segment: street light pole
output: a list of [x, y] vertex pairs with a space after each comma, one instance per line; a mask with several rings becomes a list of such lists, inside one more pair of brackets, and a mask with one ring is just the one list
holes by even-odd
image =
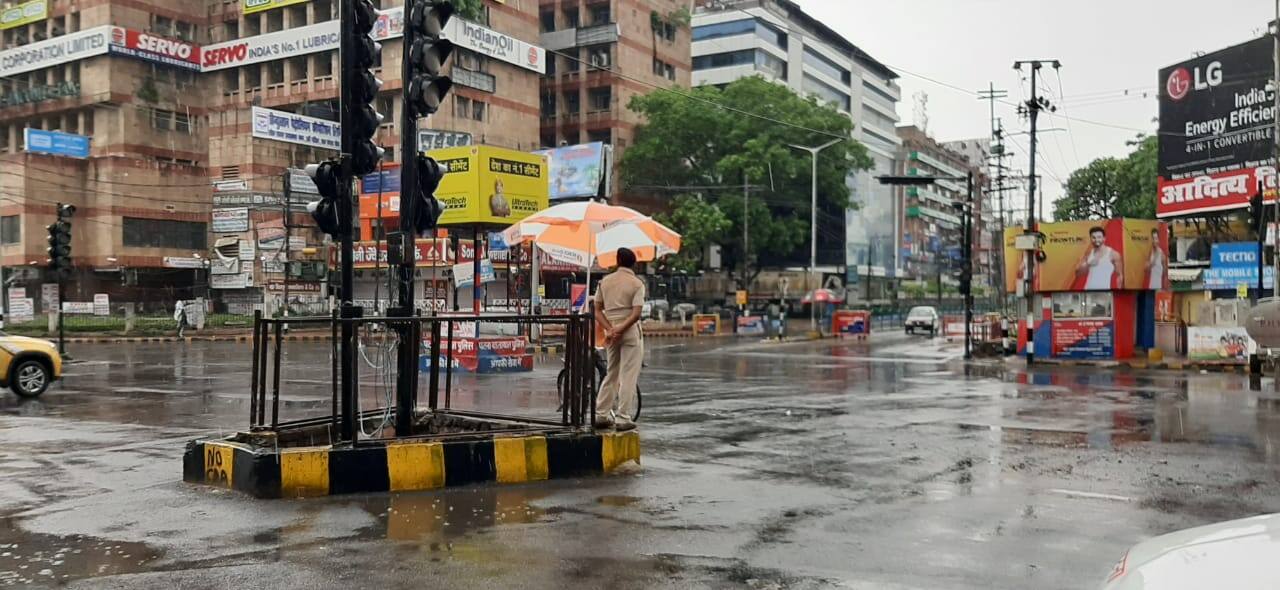
[[809, 270], [812, 296], [810, 304], [811, 310], [811, 331], [818, 332], [817, 315], [817, 292], [819, 281], [815, 279], [816, 271], [816, 231], [817, 209], [817, 168], [816, 164], [818, 153], [825, 149], [844, 140], [842, 139], [835, 139], [816, 147], [810, 147], [791, 144], [789, 147], [809, 152], [812, 158], [811, 181], [811, 233], [810, 266]]

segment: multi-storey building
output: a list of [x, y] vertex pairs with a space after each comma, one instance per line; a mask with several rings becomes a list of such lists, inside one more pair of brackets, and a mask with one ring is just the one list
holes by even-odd
[[804, 13], [796, 3], [789, 0], [721, 0], [700, 2], [693, 16], [693, 84], [698, 85], [722, 85], [746, 76], [760, 75], [807, 95], [814, 95], [850, 116], [854, 123], [854, 138], [866, 145], [874, 162], [871, 169], [849, 176], [852, 206], [846, 211], [827, 211], [819, 216], [818, 258], [825, 273], [845, 270], [852, 281], [870, 278], [878, 284], [894, 274], [894, 253], [892, 247], [895, 212], [890, 189], [879, 185], [873, 177], [890, 173], [900, 143], [894, 129], [899, 119], [895, 109], [900, 96], [896, 73], [823, 23]]
[[[690, 32], [688, 24], [690, 0], [540, 0], [541, 44], [548, 50], [547, 71], [541, 90], [541, 143], [550, 147], [600, 141], [613, 146], [616, 162], [632, 140], [636, 126], [642, 122], [640, 115], [628, 109], [631, 97], [674, 86], [688, 87], [691, 81]], [[619, 202], [651, 209], [663, 204], [639, 194], [624, 192], [617, 195]]]
[[[902, 142], [894, 174], [956, 178], [960, 180], [938, 180], [927, 186], [898, 187], [895, 199], [903, 204], [898, 224], [901, 229], [899, 241], [900, 257], [899, 262], [905, 270], [905, 278], [955, 283], [954, 274], [963, 259], [961, 213], [955, 205], [966, 200], [968, 196], [965, 178], [971, 172], [974, 176], [974, 211], [973, 232], [975, 276], [989, 266], [989, 251], [981, 249], [980, 242], [984, 239], [990, 244], [990, 234], [984, 227], [981, 204], [985, 199], [985, 177], [983, 165], [971, 163], [969, 157], [936, 141], [916, 126], [908, 125], [896, 129]], [[975, 284], [981, 284], [981, 280], [975, 278]]]
[[[68, 300], [109, 292], [125, 300], [166, 302], [205, 294], [221, 300], [256, 301], [284, 279], [280, 244], [297, 244], [306, 258], [320, 237], [305, 229], [284, 241], [285, 226], [309, 223], [300, 206], [308, 199], [305, 176], [290, 175], [294, 198], [284, 199], [286, 172], [336, 155], [338, 80], [338, 0], [200, 0], [106, 0], [87, 6], [68, 0], [33, 0], [34, 8], [0, 28], [0, 263], [38, 286], [46, 259], [45, 230], [59, 201], [76, 205], [72, 249], [76, 270]], [[442, 106], [419, 130], [420, 148], [480, 142], [525, 151], [539, 148], [538, 91], [546, 54], [536, 45], [539, 12], [533, 4], [487, 0], [472, 22], [455, 18], [445, 32], [457, 45], [450, 72], [455, 84]], [[388, 149], [383, 162], [399, 162], [403, 2], [383, 1], [375, 35], [382, 44], [382, 93], [375, 105], [386, 118], [375, 140]], [[85, 153], [74, 154], [23, 140], [27, 129], [69, 132], [88, 138]], [[385, 230], [380, 219], [360, 224], [374, 234]], [[283, 224], [286, 201], [296, 207], [292, 224]], [[321, 291], [315, 284], [301, 287], [303, 294]]]

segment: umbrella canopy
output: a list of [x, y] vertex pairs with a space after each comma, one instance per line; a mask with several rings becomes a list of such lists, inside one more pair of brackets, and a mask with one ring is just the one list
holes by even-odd
[[802, 304], [807, 303], [812, 303], [815, 299], [819, 303], [839, 303], [844, 301], [844, 296], [831, 289], [818, 289], [815, 291], [811, 291], [805, 294], [801, 301]]
[[553, 258], [587, 268], [595, 261], [604, 267], [616, 266], [616, 251], [624, 246], [634, 251], [639, 261], [647, 261], [680, 251], [681, 235], [660, 223], [629, 208], [590, 202], [574, 202], [554, 206], [531, 216], [503, 231], [508, 244], [518, 244], [531, 241]]

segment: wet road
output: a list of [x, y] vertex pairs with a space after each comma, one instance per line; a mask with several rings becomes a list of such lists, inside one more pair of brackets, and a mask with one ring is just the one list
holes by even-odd
[[[1203, 523], [1280, 510], [1280, 409], [1243, 376], [1021, 367], [1021, 363], [962, 362], [954, 345], [894, 334], [866, 342], [758, 343], [655, 341], [642, 379], [644, 467], [602, 478], [293, 501], [262, 501], [180, 482], [182, 444], [196, 435], [242, 429], [248, 416], [249, 351], [246, 344], [214, 343], [79, 346], [65, 382], [33, 402], [0, 393], [0, 584], [88, 588], [224, 588], [229, 587], [438, 588], [1084, 588], [1097, 586], [1127, 546], [1150, 536]], [[454, 406], [549, 415], [554, 409], [555, 358], [546, 358], [531, 375], [461, 379]], [[326, 413], [329, 403], [326, 347], [299, 343], [288, 347], [282, 415], [291, 418]], [[382, 397], [372, 373], [365, 375], [362, 402], [368, 408]]]

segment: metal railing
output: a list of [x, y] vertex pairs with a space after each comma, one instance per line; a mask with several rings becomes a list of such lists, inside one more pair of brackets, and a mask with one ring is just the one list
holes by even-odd
[[[328, 430], [330, 440], [346, 440], [359, 444], [361, 428], [351, 437], [343, 436], [345, 422], [361, 424], [373, 417], [396, 418], [397, 430], [388, 438], [403, 439], [428, 435], [415, 430], [419, 416], [448, 416], [501, 422], [503, 431], [580, 429], [590, 425], [595, 419], [596, 383], [592, 356], [595, 344], [595, 319], [589, 315], [548, 316], [538, 315], [367, 317], [344, 317], [337, 310], [330, 316], [267, 318], [260, 311], [254, 314], [253, 323], [249, 424], [250, 431], [282, 433], [295, 429], [316, 428]], [[454, 343], [463, 339], [459, 324], [509, 324], [521, 334], [533, 327], [561, 326], [565, 334], [564, 369], [567, 376], [558, 420], [526, 415], [501, 414], [454, 408], [455, 372], [460, 371]], [[328, 415], [290, 418], [281, 415], [281, 397], [290, 393], [282, 388], [282, 376], [287, 368], [284, 351], [288, 329], [315, 331], [322, 329], [329, 331], [329, 375], [331, 385]], [[396, 354], [383, 356], [385, 360], [396, 358], [397, 378], [384, 380], [382, 385], [396, 384], [396, 403], [364, 410], [343, 395], [360, 395], [359, 353], [343, 353], [342, 345], [361, 346], [357, 336], [344, 341], [349, 326], [351, 334], [360, 334], [364, 328], [396, 336]], [[351, 393], [344, 394], [342, 363], [354, 354], [349, 375]], [[554, 379], [546, 384], [549, 402], [560, 404]], [[425, 376], [426, 408], [419, 407], [419, 379]], [[413, 377], [404, 381], [399, 371], [411, 366]], [[403, 407], [414, 413], [407, 422], [399, 418]], [[434, 439], [448, 435], [429, 433]]]

